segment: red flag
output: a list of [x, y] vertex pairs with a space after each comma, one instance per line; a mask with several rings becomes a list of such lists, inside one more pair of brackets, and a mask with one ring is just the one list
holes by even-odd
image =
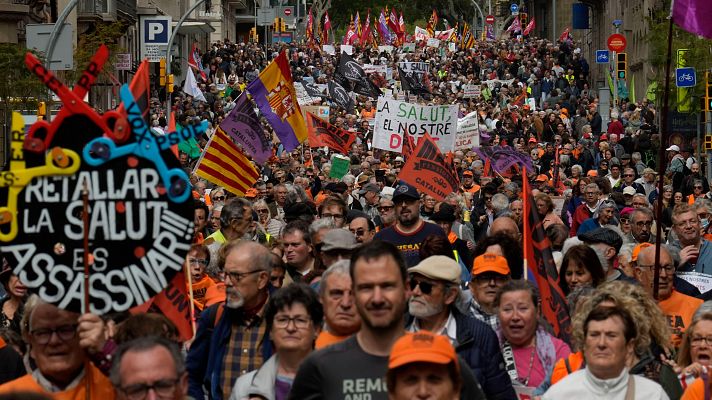
[[322, 44], [329, 44], [329, 32], [331, 28], [331, 24], [330, 19], [328, 13], [328, 11], [325, 11], [325, 15], [324, 20], [322, 34], [323, 36], [322, 40]]
[[439, 201], [443, 201], [448, 194], [458, 191], [459, 183], [457, 176], [452, 169], [448, 167], [446, 157], [442, 154], [430, 135], [426, 133], [423, 137], [420, 138], [416, 149], [407, 160], [398, 176], [398, 178], [410, 184], [415, 187], [420, 191], [430, 195]]
[[[132, 93], [139, 107], [142, 111], [144, 118], [148, 126], [150, 126], [149, 115], [150, 108], [149, 104], [150, 94], [149, 64], [147, 60], [144, 60], [140, 65], [129, 86]], [[122, 102], [118, 108], [118, 112], [127, 117], [127, 113]]]
[[310, 45], [312, 44], [314, 39], [313, 24], [313, 19], [312, 8], [310, 7], [308, 14], [305, 32], [305, 35], [307, 40]]
[[561, 42], [563, 42], [569, 39], [570, 39], [570, 32], [568, 26], [562, 33], [559, 38], [558, 40]]
[[201, 58], [199, 53], [198, 48], [196, 43], [194, 43], [188, 59], [188, 65], [196, 70], [200, 73], [201, 77], [204, 81], [207, 81], [207, 76], [204, 71]]
[[361, 30], [361, 32], [359, 40], [361, 46], [365, 46], [368, 44], [370, 37], [370, 8], [367, 13], [367, 16], [364, 22], [364, 24]]
[[558, 284], [558, 274], [551, 250], [551, 245], [538, 215], [535, 203], [532, 196], [525, 167], [523, 173], [523, 189], [522, 187], [524, 215], [523, 243], [524, 257], [527, 267], [525, 271], [528, 275], [528, 279], [536, 284], [540, 290], [542, 311], [543, 315], [551, 325], [557, 337], [569, 343], [571, 334], [571, 323], [566, 304], [566, 298]]
[[332, 125], [307, 111], [307, 128], [309, 135], [309, 143], [310, 147], [317, 147], [326, 146], [341, 154], [347, 154], [351, 146], [355, 140], [355, 135], [348, 131]]
[[522, 34], [525, 36], [529, 35], [535, 27], [535, 20], [533, 17], [531, 20], [525, 28]]
[[387, 20], [387, 23], [390, 28], [397, 36], [400, 35], [400, 27], [398, 21], [398, 17], [395, 8], [390, 9], [390, 14]]

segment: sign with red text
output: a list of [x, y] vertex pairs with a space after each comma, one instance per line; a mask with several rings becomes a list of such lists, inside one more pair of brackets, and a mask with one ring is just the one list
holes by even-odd
[[458, 109], [457, 105], [442, 105], [426, 106], [379, 97], [377, 105], [377, 111], [375, 119], [373, 146], [380, 149], [402, 153], [404, 134], [412, 135], [417, 144], [419, 139], [428, 132], [437, 145], [441, 152], [445, 153], [454, 150], [455, 141], [457, 132], [457, 117]]

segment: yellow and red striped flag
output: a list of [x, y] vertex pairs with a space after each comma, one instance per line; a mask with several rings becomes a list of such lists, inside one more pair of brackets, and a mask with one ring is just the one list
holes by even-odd
[[229, 191], [240, 196], [244, 196], [245, 192], [257, 181], [259, 174], [243, 152], [223, 130], [217, 129], [212, 136], [198, 162], [193, 172], [199, 176], [213, 183], [223, 186]]

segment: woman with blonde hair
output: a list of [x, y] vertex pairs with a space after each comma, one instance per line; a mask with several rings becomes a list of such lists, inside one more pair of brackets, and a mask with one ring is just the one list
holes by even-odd
[[564, 360], [560, 360], [554, 368], [551, 379], [552, 385], [559, 381], [569, 374], [583, 367], [584, 358], [581, 350], [585, 339], [583, 326], [589, 313], [599, 305], [623, 308], [632, 316], [636, 324], [638, 334], [634, 341], [634, 351], [626, 363], [631, 374], [640, 375], [659, 383], [671, 399], [679, 398], [682, 393], [682, 388], [675, 372], [670, 366], [661, 361], [661, 355], [668, 355], [670, 347], [670, 339], [671, 335], [666, 318], [656, 303], [641, 286], [621, 281], [615, 281], [602, 284], [593, 295], [581, 301], [572, 320], [572, 337], [574, 346], [578, 351]]

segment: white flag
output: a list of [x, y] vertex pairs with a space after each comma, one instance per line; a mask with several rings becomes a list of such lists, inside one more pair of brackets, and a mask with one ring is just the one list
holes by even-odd
[[187, 74], [184, 86], [183, 88], [183, 92], [191, 96], [196, 99], [201, 101], [206, 102], [204, 95], [198, 87], [195, 77], [192, 71], [192, 69], [188, 68]]

